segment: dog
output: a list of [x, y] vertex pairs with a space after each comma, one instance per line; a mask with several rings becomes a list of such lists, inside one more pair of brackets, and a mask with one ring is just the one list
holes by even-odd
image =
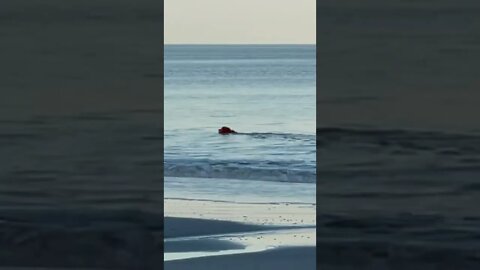
[[222, 127], [218, 130], [218, 132], [219, 134], [224, 135], [233, 134], [237, 133], [236, 131], [228, 127], [224, 126]]

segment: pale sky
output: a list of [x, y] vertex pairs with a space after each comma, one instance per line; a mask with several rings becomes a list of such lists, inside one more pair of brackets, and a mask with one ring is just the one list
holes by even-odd
[[165, 15], [164, 20], [165, 44], [316, 44], [316, 0], [164, 0]]

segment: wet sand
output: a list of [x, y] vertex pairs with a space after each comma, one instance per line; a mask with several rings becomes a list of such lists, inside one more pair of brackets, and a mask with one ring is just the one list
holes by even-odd
[[[166, 193], [165, 206], [165, 269], [291, 269], [295, 265], [303, 269], [315, 269], [315, 203], [293, 202], [294, 198], [277, 197], [272, 190], [265, 197], [232, 195], [230, 191], [218, 188], [213, 192], [209, 185], [215, 186], [216, 181], [203, 181], [201, 187], [192, 187], [187, 192], [182, 188], [189, 179], [166, 177], [166, 184], [169, 188]], [[247, 188], [250, 183], [246, 183], [243, 188]], [[262, 186], [257, 182], [253, 182], [257, 186]], [[193, 178], [189, 181], [200, 181]]]

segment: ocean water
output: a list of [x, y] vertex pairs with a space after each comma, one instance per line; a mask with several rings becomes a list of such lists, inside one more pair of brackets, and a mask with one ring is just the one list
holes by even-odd
[[[316, 179], [316, 156], [315, 101], [316, 97], [315, 70], [316, 53], [314, 45], [165, 45], [165, 83], [164, 102], [165, 110], [164, 127], [165, 145], [164, 152], [165, 176], [182, 177], [237, 179], [307, 183], [314, 183]], [[228, 126], [237, 131], [235, 135], [220, 136], [216, 131], [223, 126]]]

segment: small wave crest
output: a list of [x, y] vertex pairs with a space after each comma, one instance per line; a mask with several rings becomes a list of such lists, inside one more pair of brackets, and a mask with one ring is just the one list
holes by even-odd
[[164, 175], [174, 177], [186, 177], [209, 178], [241, 179], [267, 181], [305, 183], [314, 183], [316, 180], [316, 175], [315, 168], [301, 168], [301, 166], [288, 166], [285, 164], [259, 164], [259, 162], [255, 162], [255, 167], [253, 162], [241, 161], [219, 161], [197, 160], [166, 160], [164, 164]]

